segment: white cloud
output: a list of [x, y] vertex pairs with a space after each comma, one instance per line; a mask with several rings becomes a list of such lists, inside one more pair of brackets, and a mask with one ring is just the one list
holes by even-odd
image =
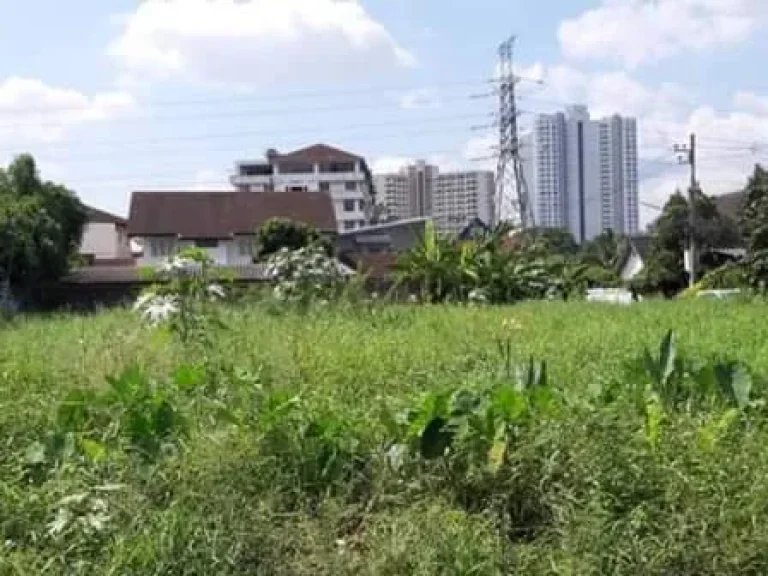
[[675, 84], [665, 84], [655, 87], [646, 87], [624, 71], [592, 73], [587, 73], [563, 64], [547, 68], [538, 63], [526, 68], [528, 75], [544, 79], [544, 88], [528, 88], [522, 93], [520, 107], [530, 113], [563, 109], [568, 104], [587, 104], [594, 118], [618, 113], [639, 118], [640, 155], [646, 158], [657, 158], [661, 155], [669, 153], [671, 145], [686, 133], [685, 116], [690, 107], [690, 92]]
[[[526, 88], [522, 93], [520, 107], [531, 112], [561, 110], [569, 103], [582, 103], [588, 105], [594, 117], [617, 113], [638, 118], [641, 171], [640, 201], [648, 204], [663, 205], [676, 188], [687, 189], [690, 174], [685, 166], [678, 166], [672, 148], [675, 143], [687, 143], [689, 133], [698, 134], [698, 179], [707, 194], [718, 194], [735, 191], [743, 184], [756, 162], [768, 163], [768, 97], [750, 92], [736, 92], [732, 99], [732, 111], [719, 111], [700, 103], [700, 96], [685, 87], [673, 84], [650, 86], [642, 84], [625, 71], [587, 73], [562, 64], [550, 67], [536, 64], [520, 70], [520, 74], [543, 78], [547, 81], [543, 88]], [[658, 214], [649, 206], [641, 206], [641, 222], [648, 223]]]
[[203, 82], [254, 86], [296, 84], [306, 87], [322, 81], [334, 82], [340, 79], [369, 77], [386, 71], [416, 65], [415, 57], [396, 42], [384, 26], [369, 15], [358, 0], [147, 0], [138, 4], [134, 12], [123, 19], [124, 29], [108, 48], [108, 52], [133, 73], [156, 75], [161, 77], [178, 76]]
[[40, 80], [27, 78], [10, 77], [0, 81], [0, 116], [9, 120], [0, 120], [0, 139], [7, 140], [14, 139], [49, 142], [61, 139], [67, 130], [78, 125], [106, 120], [134, 106], [133, 97], [128, 93], [120, 91], [97, 93], [90, 97], [76, 90], [49, 86]]
[[731, 45], [743, 41], [768, 21], [768, 4], [763, 0], [604, 0], [599, 7], [585, 12], [573, 19], [562, 22], [558, 34], [564, 55], [571, 58], [594, 58], [618, 60], [630, 68], [646, 62], [656, 61], [685, 51], [700, 51], [722, 45]]
[[762, 97], [752, 92], [742, 91], [738, 91], [734, 97], [734, 104], [736, 107], [744, 109], [751, 112], [762, 114], [768, 114], [768, 97]]

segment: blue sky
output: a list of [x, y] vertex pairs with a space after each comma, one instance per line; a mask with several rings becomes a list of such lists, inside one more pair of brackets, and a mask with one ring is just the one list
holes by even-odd
[[[6, 162], [19, 152], [33, 152], [45, 177], [62, 181], [94, 205], [125, 214], [132, 189], [225, 189], [234, 160], [261, 156], [268, 147], [285, 149], [322, 141], [365, 155], [376, 169], [392, 169], [412, 158], [425, 157], [446, 167], [492, 167], [494, 97], [490, 93], [497, 44], [511, 34], [518, 34], [517, 60], [519, 75], [539, 82], [520, 83], [523, 127], [534, 113], [561, 108], [568, 102], [588, 104], [595, 115], [618, 113], [639, 117], [641, 132], [641, 201], [657, 205], [686, 180], [685, 168], [677, 166], [670, 147], [695, 130], [701, 143], [700, 174], [705, 191], [719, 193], [739, 187], [754, 162], [768, 162], [768, 77], [757, 72], [768, 55], [768, 3], [763, 0], [471, 0], [109, 0], [76, 0], [63, 6], [58, 0], [0, 1], [4, 16], [0, 21], [0, 149]], [[644, 209], [645, 221], [654, 214]]]

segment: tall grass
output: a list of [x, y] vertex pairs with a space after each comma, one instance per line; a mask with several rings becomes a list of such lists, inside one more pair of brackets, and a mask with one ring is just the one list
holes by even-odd
[[[505, 308], [386, 306], [330, 307], [293, 312], [258, 306], [225, 310], [225, 329], [216, 332], [213, 366], [205, 366], [169, 333], [142, 326], [131, 312], [21, 319], [0, 329], [0, 574], [261, 574], [268, 575], [539, 574], [768, 574], [768, 459], [764, 377], [768, 377], [768, 324], [761, 321], [768, 308], [759, 302], [653, 302], [625, 308], [574, 303], [534, 303]], [[655, 403], [651, 377], [635, 368], [646, 347], [653, 352], [668, 329], [676, 332], [677, 354], [688, 366], [738, 360], [752, 377], [751, 406], [737, 408], [718, 396], [697, 405]], [[494, 449], [500, 436], [483, 437], [475, 417], [502, 396], [508, 404], [503, 455]], [[546, 363], [546, 385], [553, 400], [545, 405], [525, 389], [513, 368], [532, 359]], [[531, 407], [524, 417], [507, 390], [514, 390]]]

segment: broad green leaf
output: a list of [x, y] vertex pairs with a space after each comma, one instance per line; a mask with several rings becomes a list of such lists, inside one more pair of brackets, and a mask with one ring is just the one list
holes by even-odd
[[660, 385], [667, 385], [675, 369], [676, 363], [676, 345], [674, 332], [670, 329], [662, 340], [660, 345], [659, 364], [661, 379]]
[[107, 454], [107, 448], [100, 442], [86, 438], [79, 438], [78, 445], [91, 462], [97, 463], [103, 461]]
[[506, 423], [511, 423], [517, 420], [524, 415], [527, 409], [527, 404], [524, 394], [518, 391], [511, 386], [500, 386], [494, 393], [492, 403], [495, 413], [502, 417]]
[[447, 421], [441, 417], [436, 417], [427, 424], [420, 437], [420, 454], [426, 459], [435, 459], [443, 456], [451, 444], [453, 438], [451, 433], [447, 426]]
[[736, 365], [733, 370], [731, 376], [731, 384], [733, 395], [738, 407], [741, 409], [748, 407], [750, 400], [752, 385], [752, 379], [747, 369], [742, 365]]
[[507, 445], [505, 439], [496, 439], [490, 448], [488, 455], [489, 467], [492, 473], [497, 474], [504, 462]]

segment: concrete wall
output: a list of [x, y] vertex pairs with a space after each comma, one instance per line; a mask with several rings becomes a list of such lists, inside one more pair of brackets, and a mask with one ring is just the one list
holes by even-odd
[[84, 230], [81, 244], [80, 253], [86, 255], [93, 255], [97, 260], [102, 259], [108, 259], [127, 258], [131, 256], [128, 240], [124, 229], [112, 223], [87, 223]]

